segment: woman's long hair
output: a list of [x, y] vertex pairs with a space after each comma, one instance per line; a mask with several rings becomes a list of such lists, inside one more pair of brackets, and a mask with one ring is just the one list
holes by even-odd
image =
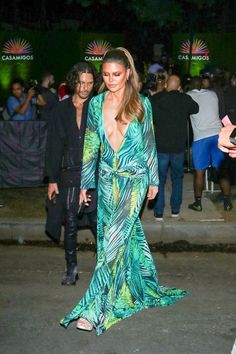
[[[138, 75], [135, 68], [133, 59], [130, 53], [124, 47], [119, 47], [114, 49], [109, 50], [105, 53], [102, 64], [114, 62], [123, 65], [126, 69], [130, 69], [130, 73], [128, 78], [126, 82], [124, 93], [121, 103], [120, 108], [116, 117], [117, 121], [124, 122], [123, 116], [130, 121], [134, 121], [136, 115], [140, 123], [143, 119], [144, 111], [140, 98], [139, 93], [139, 80]], [[99, 88], [99, 92], [105, 91], [105, 83], [103, 82]]]

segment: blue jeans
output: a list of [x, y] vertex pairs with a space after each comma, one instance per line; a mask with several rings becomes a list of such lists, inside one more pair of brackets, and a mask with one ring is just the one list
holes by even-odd
[[155, 216], [163, 214], [165, 205], [165, 186], [169, 165], [171, 169], [172, 192], [171, 193], [170, 204], [172, 213], [179, 213], [182, 201], [183, 182], [184, 168], [184, 152], [182, 153], [158, 153], [158, 161], [159, 183], [159, 189], [156, 202], [154, 208], [154, 214]]

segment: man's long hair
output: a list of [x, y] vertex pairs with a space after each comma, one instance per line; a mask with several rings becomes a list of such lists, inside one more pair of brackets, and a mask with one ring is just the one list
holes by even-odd
[[[133, 121], [137, 115], [139, 121], [141, 122], [143, 118], [144, 111], [139, 94], [139, 80], [138, 75], [135, 68], [133, 59], [131, 55], [128, 50], [122, 47], [119, 47], [114, 49], [109, 50], [105, 53], [102, 64], [107, 63], [116, 63], [120, 64], [126, 68], [126, 69], [130, 69], [130, 73], [125, 85], [124, 95], [123, 96], [119, 111], [116, 117], [116, 120], [123, 122], [122, 118], [126, 117], [129, 121]], [[105, 90], [105, 83], [103, 82], [98, 91], [101, 92]]]
[[72, 94], [75, 93], [78, 82], [79, 84], [81, 74], [84, 73], [89, 73], [93, 75], [93, 78], [95, 82], [96, 75], [95, 70], [89, 63], [85, 62], [78, 62], [78, 63], [74, 65], [68, 73], [66, 77], [66, 82], [68, 86], [69, 92], [70, 93]]

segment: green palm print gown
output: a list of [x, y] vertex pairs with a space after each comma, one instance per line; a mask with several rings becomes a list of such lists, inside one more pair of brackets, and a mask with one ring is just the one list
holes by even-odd
[[111, 146], [104, 130], [103, 114], [102, 110], [105, 94], [104, 92], [91, 100], [89, 108], [87, 129], [85, 136], [81, 189], [95, 189], [95, 171], [97, 158], [100, 152], [98, 191], [98, 225], [97, 248], [97, 264], [90, 285], [84, 296], [71, 312], [61, 320], [61, 325], [67, 327], [71, 321], [82, 317], [88, 320], [95, 326], [97, 336], [101, 334], [112, 325], [125, 318], [145, 308], [170, 305], [186, 295], [186, 291], [174, 288], [167, 288], [158, 285], [158, 279], [156, 269], [140, 222], [139, 215], [149, 185], [158, 186], [158, 162], [152, 120], [152, 114], [150, 102], [147, 98], [141, 97], [145, 113], [142, 124], [136, 119], [129, 124], [119, 149], [115, 152]]

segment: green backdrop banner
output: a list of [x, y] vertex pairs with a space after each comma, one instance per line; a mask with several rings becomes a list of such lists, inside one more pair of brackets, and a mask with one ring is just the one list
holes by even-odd
[[[173, 37], [173, 57], [178, 63], [180, 67], [182, 75], [190, 73], [192, 75], [199, 75], [200, 71], [206, 67], [211, 70], [217, 67], [223, 69], [229, 70], [233, 73], [236, 69], [235, 59], [236, 55], [236, 33], [195, 33], [193, 36], [193, 41], [190, 40], [190, 35], [186, 33], [184, 34], [175, 34]], [[192, 43], [192, 53], [191, 66], [189, 69], [189, 51], [191, 41]]]
[[51, 71], [55, 76], [57, 85], [64, 80], [66, 74], [73, 64], [81, 60], [86, 60], [94, 64], [98, 70], [102, 55], [107, 48], [112, 47], [122, 46], [124, 40], [121, 34], [65, 32], [40, 32], [26, 31], [14, 32], [10, 32], [0, 32], [0, 96], [6, 98], [9, 93], [9, 84], [12, 79], [20, 77], [27, 82], [31, 79], [36, 79], [39, 81], [42, 74], [46, 71]]

